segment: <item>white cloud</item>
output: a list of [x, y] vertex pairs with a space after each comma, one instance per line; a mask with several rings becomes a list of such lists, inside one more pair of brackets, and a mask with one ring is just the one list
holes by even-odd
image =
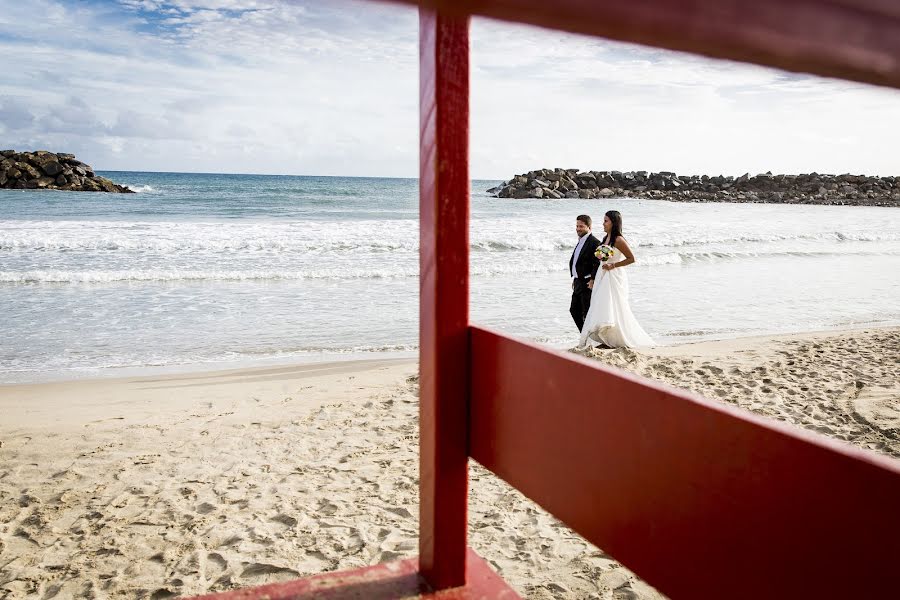
[[[0, 0], [0, 52], [18, 59], [0, 82], [0, 129], [7, 147], [40, 147], [74, 152], [98, 168], [123, 169], [416, 176], [418, 143], [417, 16], [411, 8], [364, 2], [255, 0], [122, 0], [102, 3]], [[472, 38], [472, 175], [497, 179], [545, 165], [599, 169], [644, 169], [699, 173], [845, 171], [889, 174], [897, 169], [889, 151], [900, 133], [900, 97], [896, 92], [484, 20], [474, 20]]]
[[540, 166], [576, 167], [585, 169], [670, 170], [687, 173], [798, 172], [857, 172], [896, 174], [897, 166], [888, 149], [900, 133], [900, 96], [899, 92], [758, 67], [560, 34], [531, 28], [477, 20], [473, 38], [473, 163], [488, 173], [517, 173]]
[[10, 96], [0, 96], [0, 126], [2, 126], [5, 133], [21, 130], [29, 130], [35, 120], [35, 116], [31, 113], [29, 104], [27, 100], [22, 98]]

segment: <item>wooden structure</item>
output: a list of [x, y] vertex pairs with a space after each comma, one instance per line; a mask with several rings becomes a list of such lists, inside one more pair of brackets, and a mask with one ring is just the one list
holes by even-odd
[[450, 599], [519, 597], [466, 546], [468, 457], [479, 461], [668, 596], [675, 598], [881, 598], [900, 594], [900, 465], [895, 461], [855, 449], [569, 355], [554, 352], [469, 324], [468, 262], [469, 180], [468, 170], [469, 16], [474, 14], [830, 76], [900, 87], [900, 4], [883, 0], [554, 0], [449, 0], [420, 2], [420, 286], [420, 557], [354, 571], [320, 575], [294, 582], [207, 596], [221, 599], [404, 598], [417, 596]]

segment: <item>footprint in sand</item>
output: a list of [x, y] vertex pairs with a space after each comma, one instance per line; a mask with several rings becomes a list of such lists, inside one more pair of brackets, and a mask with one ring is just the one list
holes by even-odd
[[262, 579], [266, 581], [274, 581], [278, 579], [272, 577], [274, 575], [289, 575], [295, 577], [299, 576], [299, 572], [287, 567], [283, 567], [267, 563], [244, 563], [244, 568], [241, 573], [241, 577], [247, 579]]
[[204, 567], [204, 578], [208, 581], [218, 581], [225, 577], [228, 569], [228, 562], [220, 553], [209, 553], [206, 558], [206, 561]]
[[270, 519], [270, 521], [276, 522], [281, 524], [290, 529], [294, 527], [298, 524], [298, 520], [295, 518], [288, 515], [281, 513], [283, 514], [278, 514]]
[[339, 506], [327, 500], [321, 500], [318, 507], [318, 512], [324, 515], [328, 516], [332, 516], [339, 510]]
[[196, 507], [195, 510], [198, 514], [205, 515], [213, 512], [216, 508], [215, 506], [207, 502], [203, 502]]

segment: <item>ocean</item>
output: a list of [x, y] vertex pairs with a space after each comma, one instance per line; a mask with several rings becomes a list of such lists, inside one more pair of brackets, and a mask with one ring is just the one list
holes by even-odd
[[[140, 192], [126, 195], [46, 191], [0, 190], [0, 383], [350, 358], [416, 355], [418, 323], [418, 181], [411, 179], [104, 172], [105, 176]], [[572, 347], [578, 336], [569, 314], [570, 284], [566, 264], [576, 241], [574, 216], [586, 212], [600, 222], [604, 211], [618, 209], [639, 262], [629, 268], [632, 308], [645, 329], [661, 344], [765, 334], [900, 324], [900, 211], [891, 208], [794, 205], [676, 203], [631, 199], [573, 200], [517, 200], [490, 198], [484, 191], [499, 181], [472, 181], [471, 262], [471, 312], [473, 321], [555, 348]]]

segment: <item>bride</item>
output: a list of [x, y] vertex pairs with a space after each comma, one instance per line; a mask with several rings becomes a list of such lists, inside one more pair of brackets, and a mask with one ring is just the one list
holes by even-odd
[[619, 211], [609, 211], [604, 215], [603, 228], [606, 234], [597, 252], [601, 252], [604, 245], [612, 249], [612, 255], [602, 263], [600, 276], [593, 282], [590, 305], [581, 333], [580, 346], [636, 347], [656, 345], [636, 320], [629, 306], [628, 294], [628, 277], [623, 267], [635, 262], [634, 256], [626, 241], [622, 236], [622, 219]]

